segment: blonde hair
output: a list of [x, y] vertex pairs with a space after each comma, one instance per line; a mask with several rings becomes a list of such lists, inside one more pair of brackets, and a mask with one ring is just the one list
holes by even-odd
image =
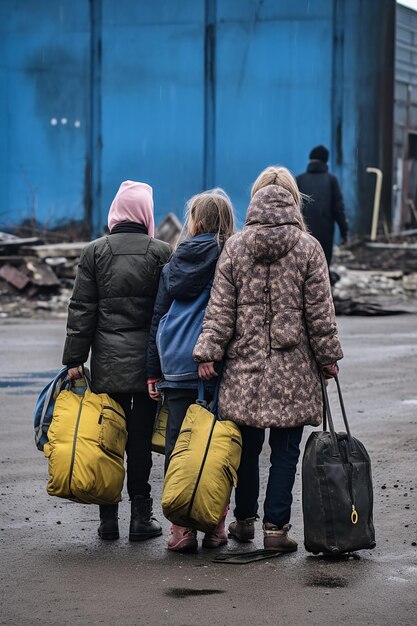
[[215, 188], [195, 195], [189, 199], [186, 206], [185, 223], [183, 231], [184, 234], [190, 234], [190, 227], [195, 226], [199, 233], [215, 233], [218, 241], [224, 242], [234, 234], [235, 230], [235, 220], [232, 202], [224, 190], [220, 188]]
[[306, 196], [300, 192], [296, 181], [291, 172], [286, 168], [282, 166], [269, 166], [262, 171], [252, 185], [251, 194], [252, 198], [256, 192], [269, 185], [276, 185], [282, 187], [291, 194], [297, 207], [300, 211], [301, 229], [307, 231], [307, 227], [304, 221], [301, 210], [304, 197], [308, 200], [308, 196]]

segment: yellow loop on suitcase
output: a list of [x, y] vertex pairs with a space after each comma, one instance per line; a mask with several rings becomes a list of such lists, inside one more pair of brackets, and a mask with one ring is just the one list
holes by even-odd
[[352, 505], [351, 521], [353, 525], [357, 524], [358, 520], [358, 514], [356, 510], [354, 505]]

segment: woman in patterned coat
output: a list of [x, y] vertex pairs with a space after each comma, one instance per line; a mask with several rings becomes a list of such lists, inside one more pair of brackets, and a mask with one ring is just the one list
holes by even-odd
[[243, 231], [228, 240], [220, 257], [202, 331], [194, 351], [194, 358], [200, 362], [199, 376], [206, 380], [215, 376], [214, 363], [225, 359], [219, 399], [219, 412], [222, 418], [234, 420], [242, 429], [243, 449], [236, 493], [235, 521], [230, 524], [229, 531], [238, 541], [248, 541], [254, 537], [254, 522], [257, 516], [259, 488], [259, 455], [262, 449], [266, 428], [270, 428], [271, 464], [264, 508], [264, 547], [286, 551], [297, 550], [297, 543], [288, 537], [292, 492], [304, 424], [319, 425], [323, 415], [320, 369], [327, 378], [337, 373], [337, 362], [343, 355], [338, 337], [326, 259], [318, 241], [308, 234], [301, 213], [301, 197], [294, 178], [286, 168], [269, 166], [255, 181]]

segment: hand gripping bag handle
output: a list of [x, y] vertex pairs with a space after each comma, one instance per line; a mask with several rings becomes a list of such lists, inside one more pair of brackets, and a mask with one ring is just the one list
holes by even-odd
[[219, 370], [215, 386], [212, 401], [208, 407], [207, 403], [204, 398], [205, 394], [205, 387], [204, 382], [200, 377], [198, 380], [198, 402], [207, 408], [217, 417], [218, 405], [219, 390], [221, 378], [222, 370], [223, 369], [221, 366], [220, 372]]
[[[323, 430], [326, 431], [326, 416], [328, 421], [329, 429], [332, 440], [335, 455], [339, 454], [338, 450], [337, 439], [333, 421], [327, 389], [324, 377], [322, 373], [320, 373], [320, 377], [324, 403], [324, 409]], [[336, 374], [335, 378], [341, 410], [351, 453], [355, 455], [355, 450], [349, 426], [346, 412], [338, 376]]]

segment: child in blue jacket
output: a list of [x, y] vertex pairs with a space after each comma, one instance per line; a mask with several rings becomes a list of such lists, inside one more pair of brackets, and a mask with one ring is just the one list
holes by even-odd
[[[157, 344], [158, 326], [166, 321], [166, 326], [170, 323], [166, 315], [174, 304], [187, 315], [187, 308], [191, 319], [195, 319], [196, 328], [186, 336], [195, 335], [195, 341], [201, 329], [203, 314], [208, 302], [217, 262], [225, 241], [234, 233], [234, 214], [232, 204], [226, 193], [221, 189], [214, 189], [194, 196], [188, 201], [185, 226], [186, 238], [179, 244], [170, 261], [164, 268], [161, 275], [150, 332], [147, 361], [148, 377], [148, 390], [151, 398], [158, 400], [163, 391], [168, 407], [168, 419], [166, 432], [165, 467], [167, 466], [187, 410], [196, 400], [198, 383], [198, 363], [193, 361], [192, 356], [195, 342], [185, 345], [175, 341], [175, 332], [171, 341], [159, 341], [159, 353]], [[197, 550], [196, 530], [172, 525], [167, 549], [174, 551], [189, 552]], [[228, 542], [223, 520], [213, 532], [204, 536], [203, 547], [217, 547]]]

